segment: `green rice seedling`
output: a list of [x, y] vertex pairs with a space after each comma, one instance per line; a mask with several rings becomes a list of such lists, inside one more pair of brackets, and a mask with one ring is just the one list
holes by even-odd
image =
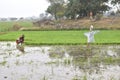
[[[87, 39], [84, 35], [85, 32], [89, 32], [85, 30], [74, 31], [76, 30], [71, 30], [69, 31], [21, 31], [9, 32], [5, 34], [2, 34], [0, 37], [0, 41], [15, 41], [18, 37], [19, 36], [22, 34], [26, 35], [25, 36], [25, 44], [28, 45], [76, 45], [85, 44], [87, 43]], [[92, 44], [120, 44], [120, 31], [118, 30], [102, 30], [97, 34], [95, 36], [95, 43]]]
[[0, 62], [1, 65], [4, 66], [6, 66], [4, 65], [8, 62], [6, 61], [2, 61], [4, 62]]

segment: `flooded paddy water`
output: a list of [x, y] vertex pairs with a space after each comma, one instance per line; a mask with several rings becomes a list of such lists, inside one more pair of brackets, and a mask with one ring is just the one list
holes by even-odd
[[11, 42], [0, 42], [0, 80], [120, 80], [120, 45], [92, 45], [91, 47], [87, 48], [86, 45], [78, 45], [60, 46], [25, 46], [24, 48], [25, 52], [22, 52], [17, 49], [15, 43]]

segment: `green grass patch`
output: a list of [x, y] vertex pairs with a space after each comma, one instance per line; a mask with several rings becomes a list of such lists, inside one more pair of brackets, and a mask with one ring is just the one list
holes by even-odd
[[109, 58], [104, 58], [102, 61], [107, 64], [113, 64], [118, 63], [119, 65], [120, 61], [120, 58], [119, 58], [107, 57]]
[[[5, 34], [1, 34], [0, 37], [0, 41], [14, 41], [22, 34], [26, 35], [25, 36], [25, 44], [30, 45], [69, 45], [74, 44], [72, 45], [81, 44], [86, 44], [87, 40], [87, 39], [84, 35], [85, 32], [89, 32], [85, 30], [76, 30], [78, 31], [74, 30], [67, 31], [63, 30], [65, 31], [22, 31], [8, 32]], [[99, 33], [95, 34], [95, 41], [97, 41], [93, 44], [120, 44], [120, 30], [101, 30]]]
[[28, 21], [9, 21], [7, 22], [0, 22], [0, 32], [2, 32], [11, 31], [14, 25], [16, 24], [24, 28], [30, 28], [34, 25], [32, 25], [32, 22]]
[[0, 65], [5, 66], [5, 63], [6, 65], [7, 61], [2, 61], [4, 62], [0, 62]]

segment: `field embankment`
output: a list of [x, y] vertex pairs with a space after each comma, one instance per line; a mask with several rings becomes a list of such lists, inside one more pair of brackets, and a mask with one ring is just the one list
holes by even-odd
[[0, 32], [11, 31], [16, 31], [20, 30], [27, 31], [35, 31], [46, 30], [44, 31], [49, 30], [86, 30], [86, 29], [88, 30], [91, 24], [92, 25], [94, 26], [94, 29], [101, 30], [114, 30], [112, 29], [117, 30], [119, 29], [120, 31], [120, 18], [114, 17], [113, 18], [111, 17], [109, 18], [103, 18], [100, 20], [96, 21], [92, 21], [86, 18], [81, 19], [77, 20], [64, 20], [56, 21], [52, 21], [52, 26], [48, 20], [47, 25], [46, 22], [43, 22], [39, 24], [42, 26], [37, 26], [32, 23], [34, 22], [26, 21], [21, 21], [5, 22], [0, 22]]
[[103, 18], [100, 20], [96, 21], [92, 21], [88, 19], [84, 18], [86, 19], [72, 20], [64, 20], [66, 21], [62, 20], [61, 23], [62, 26], [63, 24], [63, 28], [67, 27], [67, 29], [89, 29], [90, 25], [93, 25], [95, 30], [96, 29], [102, 30], [100, 29], [105, 30], [119, 29], [120, 29], [120, 18], [118, 17], [119, 18], [115, 17], [112, 18], [113, 17], [111, 17], [109, 18]]

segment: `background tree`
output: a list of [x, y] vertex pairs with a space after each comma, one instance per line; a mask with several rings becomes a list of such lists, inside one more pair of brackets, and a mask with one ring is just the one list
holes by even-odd
[[66, 16], [72, 19], [76, 18], [76, 16], [83, 17], [89, 16], [89, 13], [92, 12], [94, 16], [98, 13], [102, 13], [107, 10], [109, 10], [109, 6], [104, 3], [106, 3], [110, 0], [68, 0], [68, 2], [66, 12]]
[[76, 17], [78, 13], [82, 8], [81, 8], [79, 3], [78, 0], [68, 0], [67, 8], [65, 12], [65, 16], [68, 18], [72, 19], [76, 19], [74, 18]]
[[120, 0], [66, 0], [68, 1], [66, 2], [63, 0], [47, 0], [50, 4], [51, 5], [47, 8], [46, 12], [51, 14], [51, 15], [55, 17], [56, 20], [62, 18], [64, 16], [65, 16], [69, 19], [74, 19], [83, 17], [87, 17], [91, 15], [90, 14], [91, 12], [92, 16], [96, 16], [100, 14], [103, 14], [104, 12], [109, 10], [110, 8], [108, 4], [106, 4], [110, 1], [112, 1], [110, 2], [114, 5], [117, 5], [118, 11], [119, 13], [120, 11]]
[[115, 5], [117, 9], [117, 13], [120, 13], [120, 0], [112, 0], [111, 3], [114, 7]]
[[112, 3], [116, 3], [120, 4], [120, 0], [112, 0]]
[[49, 5], [46, 11], [46, 12], [51, 14], [51, 15], [55, 17], [56, 21], [59, 17], [60, 18], [64, 16], [65, 9], [64, 4], [64, 0], [48, 0], [49, 4], [50, 2], [50, 7]]

